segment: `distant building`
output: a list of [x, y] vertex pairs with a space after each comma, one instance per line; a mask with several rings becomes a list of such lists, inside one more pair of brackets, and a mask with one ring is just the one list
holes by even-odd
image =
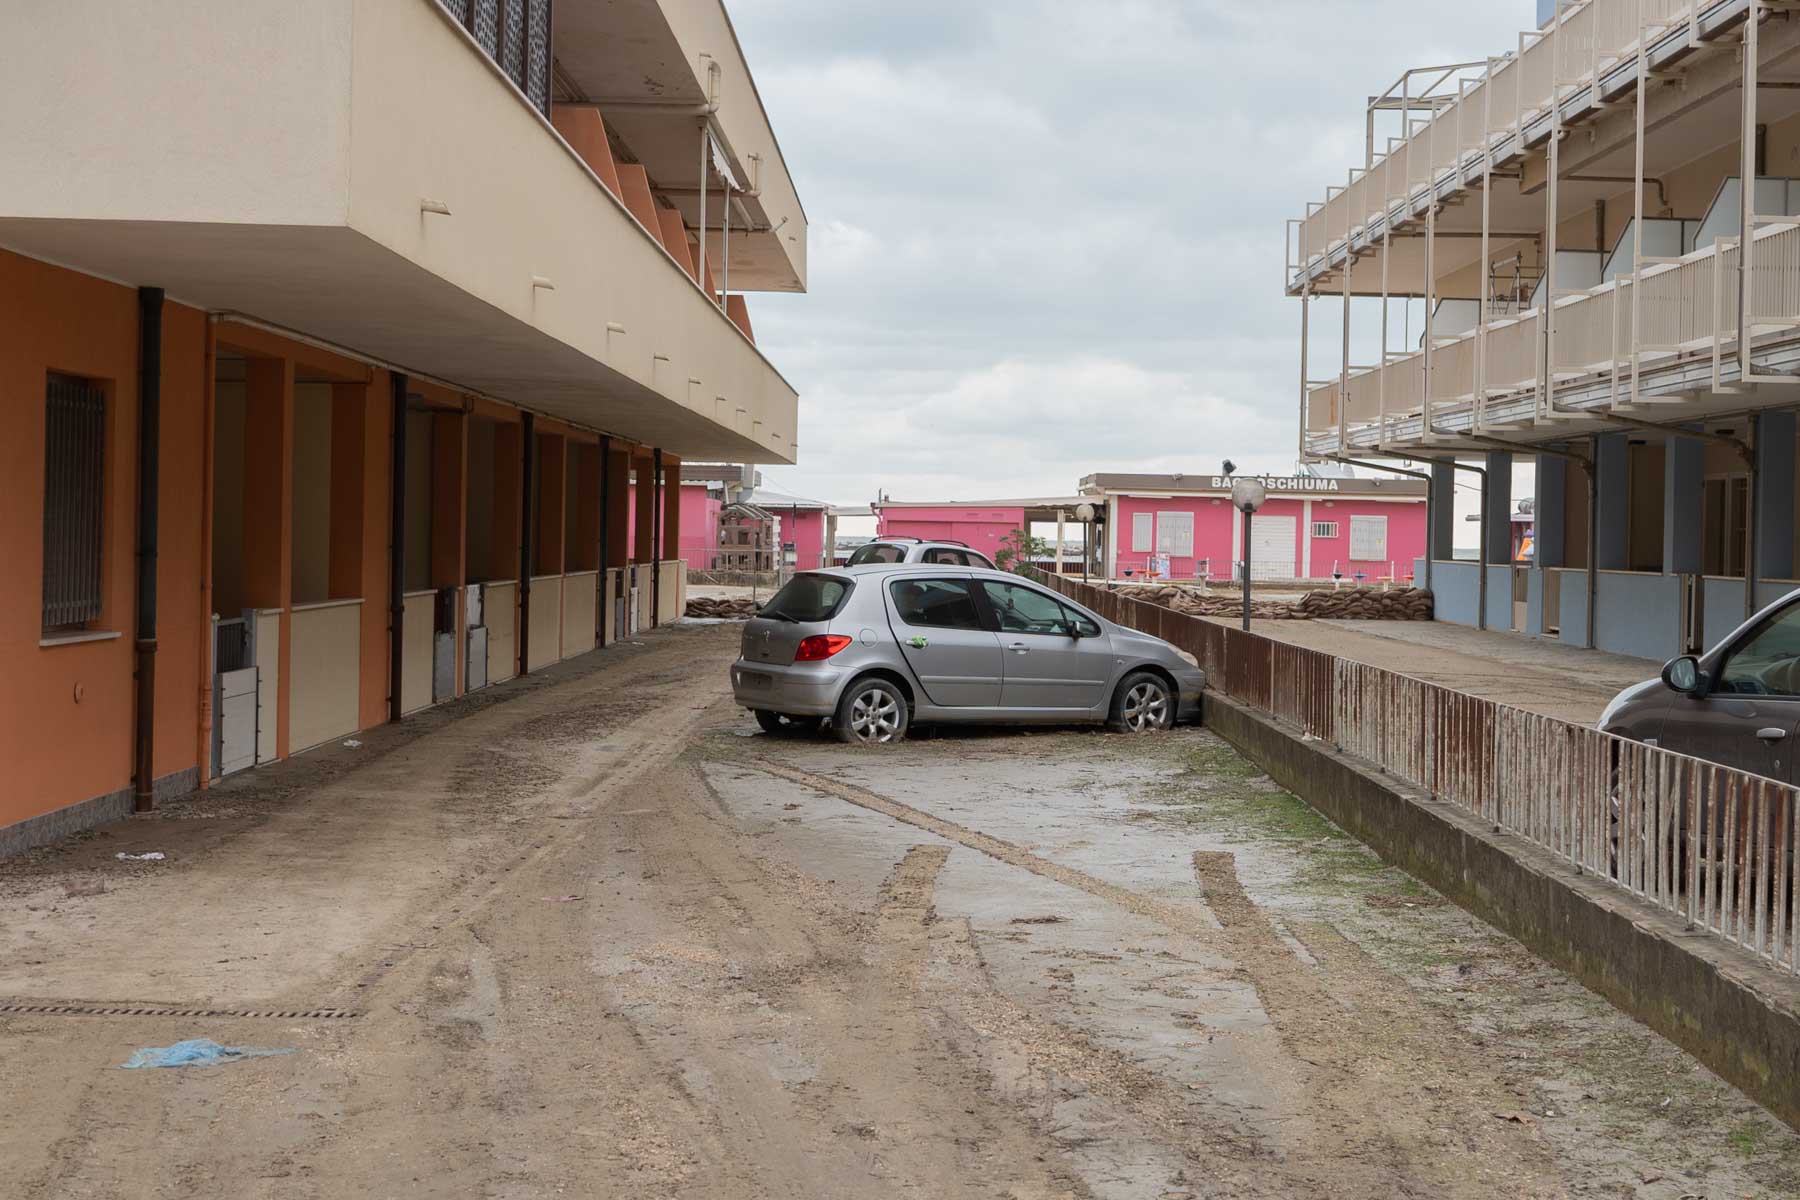
[[[1317, 580], [1333, 577], [1407, 580], [1426, 543], [1426, 484], [1421, 480], [1312, 475], [1263, 477], [1270, 498], [1250, 522], [1251, 578]], [[1231, 580], [1244, 551], [1244, 524], [1230, 501], [1231, 479], [1221, 475], [1101, 474], [1084, 477], [1080, 490], [1103, 514], [1102, 570], [1108, 578], [1135, 577], [1166, 569], [1169, 578]]]

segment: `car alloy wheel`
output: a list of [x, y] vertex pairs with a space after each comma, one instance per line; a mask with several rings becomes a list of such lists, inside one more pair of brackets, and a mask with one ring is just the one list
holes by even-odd
[[1151, 680], [1142, 680], [1130, 688], [1125, 695], [1120, 714], [1125, 727], [1132, 732], [1144, 732], [1166, 728], [1168, 724], [1170, 698], [1167, 691], [1162, 685]]
[[888, 743], [894, 740], [902, 728], [902, 715], [899, 701], [886, 688], [868, 688], [852, 698], [848, 712], [850, 729], [858, 741], [873, 743]]

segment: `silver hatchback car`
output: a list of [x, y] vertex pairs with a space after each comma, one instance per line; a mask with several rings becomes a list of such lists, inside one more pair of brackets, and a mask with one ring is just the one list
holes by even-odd
[[730, 669], [734, 696], [770, 732], [785, 732], [828, 719], [841, 741], [882, 744], [902, 739], [913, 722], [1073, 723], [1104, 722], [1128, 732], [1159, 730], [1198, 716], [1206, 674], [1168, 642], [1115, 624], [1017, 575], [993, 570], [919, 564], [878, 564], [797, 574], [744, 628], [739, 659]]

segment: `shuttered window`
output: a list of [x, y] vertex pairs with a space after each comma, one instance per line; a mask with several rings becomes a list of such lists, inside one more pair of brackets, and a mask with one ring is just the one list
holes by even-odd
[[1350, 521], [1350, 547], [1349, 556], [1352, 560], [1365, 561], [1381, 561], [1387, 558], [1387, 532], [1388, 518], [1384, 516], [1351, 516]]
[[1146, 512], [1140, 512], [1132, 515], [1132, 535], [1131, 550], [1135, 553], [1147, 553], [1153, 550], [1154, 514]]
[[43, 628], [47, 631], [77, 629], [98, 619], [101, 611], [101, 585], [106, 402], [102, 388], [91, 380], [52, 374], [47, 381], [44, 503]]
[[1337, 522], [1314, 522], [1312, 526], [1312, 537], [1319, 539], [1336, 539], [1339, 535], [1339, 528]]
[[1156, 513], [1156, 552], [1179, 558], [1192, 558], [1194, 553], [1194, 515], [1190, 512], [1171, 512], [1165, 511]]

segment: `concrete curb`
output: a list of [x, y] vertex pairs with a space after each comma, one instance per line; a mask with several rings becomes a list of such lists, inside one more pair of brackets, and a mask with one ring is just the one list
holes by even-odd
[[1390, 862], [1429, 884], [1470, 912], [1505, 931], [1622, 1009], [1680, 1045], [1789, 1124], [1800, 1130], [1800, 978], [1761, 965], [1712, 934], [1687, 930], [1683, 921], [1509, 833], [1501, 833], [1467, 813], [1230, 698], [1208, 692], [1203, 722], [1293, 792]]

